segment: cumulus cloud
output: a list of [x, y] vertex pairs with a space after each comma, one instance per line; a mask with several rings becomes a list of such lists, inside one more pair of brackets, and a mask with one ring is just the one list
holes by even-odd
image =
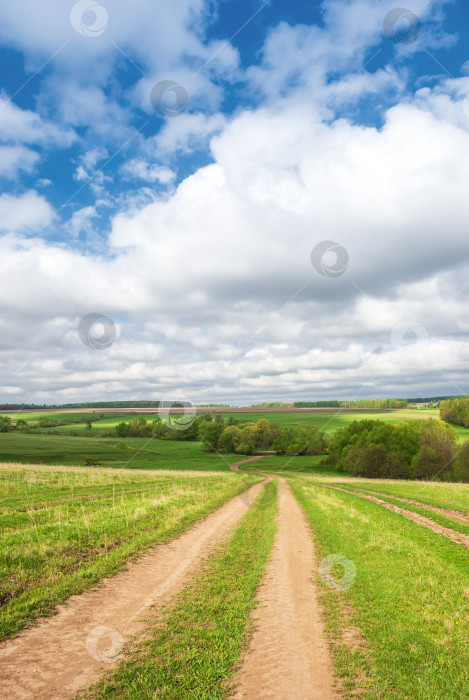
[[[118, 11], [111, 4], [107, 10], [114, 21], [70, 70], [68, 93], [59, 110], [64, 122], [79, 126], [96, 121], [95, 133], [113, 123], [122, 137], [130, 103], [143, 109], [149, 86], [159, 75], [182, 80], [191, 73], [180, 57], [184, 51], [196, 68], [218, 51], [205, 78], [194, 77], [194, 96], [207, 95], [208, 112], [188, 110], [139, 142], [137, 151], [119, 169], [122, 180], [172, 185], [156, 195], [144, 188], [126, 197], [113, 217], [105, 250], [84, 252], [67, 245], [17, 235], [51, 222], [52, 208], [35, 192], [0, 200], [0, 222], [10, 234], [2, 239], [0, 289], [4, 312], [2, 322], [4, 384], [27, 400], [87, 400], [105, 398], [154, 398], [178, 392], [194, 400], [249, 401], [276, 399], [463, 393], [467, 363], [469, 242], [466, 223], [466, 185], [469, 173], [468, 77], [440, 80], [432, 87], [409, 88], [399, 55], [417, 48], [396, 47], [397, 64], [362, 72], [369, 51], [383, 40], [381, 27], [387, 3], [325, 1], [323, 28], [280, 24], [270, 30], [257, 63], [242, 76], [248, 96], [256, 95], [258, 106], [230, 115], [217, 113], [222, 93], [213, 76], [240, 76], [237, 52], [187, 32], [186, 18], [198, 16], [203, 26], [205, 5], [197, 0], [180, 2], [159, 43], [146, 34], [154, 14], [151, 4], [142, 0]], [[8, 16], [11, 40], [24, 48], [32, 62], [62, 37], [66, 19], [55, 1], [44, 8], [38, 27], [20, 27], [15, 7], [0, 11]], [[113, 42], [151, 68], [126, 95], [127, 105], [110, 106], [108, 122], [105, 118], [110, 92], [104, 89], [115, 61]], [[101, 354], [83, 345], [76, 331], [80, 318], [91, 312], [105, 313], [119, 328], [119, 339]], [[112, 177], [100, 171], [109, 154], [95, 139], [76, 163], [75, 179], [82, 184], [92, 181], [95, 194], [104, 198]], [[96, 202], [76, 209], [65, 229], [75, 237], [92, 236], [98, 213]], [[336, 276], [326, 274], [335, 257], [311, 265], [311, 251], [323, 240], [346, 250], [346, 263]], [[380, 97], [380, 119], [372, 127], [349, 114], [364, 96]], [[206, 149], [204, 164], [177, 184], [173, 164], [197, 149]], [[96, 61], [95, 85], [74, 109], [72, 85], [81, 86], [84, 68]], [[443, 45], [452, 39], [430, 27], [419, 37], [420, 45]], [[69, 55], [79, 55], [84, 37], [74, 32]], [[46, 85], [49, 92], [60, 84], [55, 74]], [[415, 2], [410, 9], [425, 14], [424, 3]], [[8, 295], [20, 273], [22, 288]], [[170, 10], [156, 3], [165, 18]]]
[[47, 200], [34, 191], [29, 191], [22, 195], [16, 196], [5, 194], [0, 195], [0, 230], [4, 232], [19, 232], [27, 230], [32, 230], [35, 232], [50, 223], [53, 217], [53, 210]]

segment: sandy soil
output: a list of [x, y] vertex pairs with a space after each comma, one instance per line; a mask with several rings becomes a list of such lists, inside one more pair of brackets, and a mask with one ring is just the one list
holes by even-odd
[[278, 528], [272, 553], [265, 571], [257, 597], [259, 604], [252, 616], [254, 632], [247, 654], [235, 679], [237, 686], [233, 697], [255, 700], [273, 698], [280, 700], [328, 700], [334, 698], [332, 669], [313, 578], [317, 566], [311, 534], [304, 515], [283, 478], [279, 487], [279, 501]]
[[262, 483], [250, 488], [250, 499], [236, 497], [171, 542], [154, 548], [114, 577], [104, 580], [99, 588], [70, 598], [67, 604], [59, 607], [56, 616], [40, 620], [39, 624], [0, 644], [0, 699], [11, 700], [68, 698], [81, 688], [85, 688], [94, 682], [119, 659], [120, 651], [131, 636], [144, 629], [143, 615], [150, 605], [162, 606], [185, 585], [200, 564], [227, 533], [231, 531], [245, 513], [252, 496], [260, 494]]
[[469, 548], [469, 536], [457, 532], [449, 528], [437, 524], [428, 518], [404, 509], [375, 497], [366, 495], [362, 493], [344, 489], [337, 487], [327, 486], [327, 488], [348, 493], [352, 493], [357, 496], [364, 499], [369, 500], [391, 511], [399, 514], [406, 518], [431, 530], [436, 533], [444, 536], [456, 543]]

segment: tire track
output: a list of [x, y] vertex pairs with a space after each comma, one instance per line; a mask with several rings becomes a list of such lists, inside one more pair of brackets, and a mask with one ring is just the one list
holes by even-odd
[[334, 698], [332, 669], [316, 592], [312, 579], [316, 564], [311, 533], [302, 510], [294, 498], [285, 480], [281, 478], [279, 486], [279, 499], [278, 528], [273, 549], [257, 597], [259, 604], [253, 613], [254, 633], [246, 657], [234, 680], [237, 687], [232, 697], [255, 700], [268, 699], [330, 700]]
[[392, 494], [388, 494], [357, 487], [359, 492], [363, 492], [367, 495], [372, 495], [384, 498], [391, 498], [400, 502], [406, 503], [414, 506], [423, 508], [429, 511], [435, 512], [451, 519], [457, 520], [465, 524], [469, 524], [469, 515], [459, 511], [431, 505], [407, 498], [396, 496]]
[[451, 529], [437, 524], [430, 519], [421, 515], [397, 506], [381, 499], [350, 490], [323, 484], [325, 487], [333, 490], [351, 494], [358, 497], [375, 503], [387, 509], [392, 512], [396, 513], [413, 522], [423, 526], [433, 531], [434, 533], [442, 535], [454, 542], [463, 546], [469, 549], [469, 535], [465, 535], [457, 532]]

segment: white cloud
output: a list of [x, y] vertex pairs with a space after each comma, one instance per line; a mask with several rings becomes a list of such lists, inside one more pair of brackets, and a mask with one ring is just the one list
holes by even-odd
[[120, 169], [120, 174], [126, 179], [137, 179], [149, 182], [159, 182], [160, 184], [167, 185], [174, 181], [176, 173], [167, 167], [149, 163], [143, 160], [136, 158], [138, 159], [133, 159], [123, 165]]
[[[86, 253], [34, 238], [7, 235], [0, 240], [2, 338], [7, 338], [0, 378], [24, 399], [154, 398], [178, 390], [196, 400], [247, 400], [424, 394], [466, 391], [469, 248], [466, 221], [466, 185], [469, 174], [469, 128], [464, 111], [469, 78], [443, 80], [433, 89], [424, 88], [410, 96], [400, 54], [414, 49], [397, 48], [398, 63], [370, 74], [361, 70], [371, 48], [382, 39], [382, 20], [389, 3], [327, 1], [324, 5], [324, 28], [280, 25], [270, 31], [258, 65], [247, 72], [247, 93], [264, 100], [261, 106], [229, 118], [217, 112], [223, 93], [216, 76], [240, 78], [237, 53], [228, 43], [199, 74], [196, 70], [220, 48], [219, 43], [204, 44], [203, 35], [187, 28], [198, 12], [203, 18], [206, 6], [201, 0], [185, 0], [175, 6], [139, 0], [131, 6], [109, 7], [109, 27], [93, 40], [73, 32], [68, 23], [68, 9], [54, 0], [44, 8], [25, 0], [31, 19], [25, 24], [16, 5], [0, 9], [0, 33], [25, 50], [32, 66], [67, 36], [71, 42], [45, 83], [39, 106], [54, 105], [64, 123], [93, 128], [92, 145], [76, 163], [75, 177], [104, 199], [73, 212], [67, 229], [77, 238], [86, 233]], [[168, 119], [156, 136], [140, 139], [120, 170], [121, 177], [166, 185], [173, 183], [172, 158], [209, 146], [214, 163], [200, 169], [162, 196], [146, 185], [120, 201], [120, 211], [114, 218], [106, 251], [92, 255], [93, 222], [106, 199], [104, 191], [112, 176], [99, 170], [109, 153], [100, 145], [107, 139], [125, 141], [137, 132], [128, 125], [134, 104], [149, 112], [150, 86], [161, 77], [180, 80], [190, 94], [190, 108], [178, 118]], [[0, 222], [5, 231], [33, 230], [51, 221], [52, 207], [34, 191], [22, 196], [0, 196]], [[6, 135], [25, 143], [67, 143], [67, 130], [57, 133], [47, 121], [20, 110], [3, 122]], [[106, 313], [120, 328], [120, 339], [104, 354], [83, 346], [76, 331], [79, 318], [90, 312]], [[334, 240], [348, 250], [349, 268], [338, 278], [322, 277], [310, 264], [312, 246], [322, 240]], [[379, 130], [336, 115], [336, 110], [353, 108], [363, 96], [380, 99], [385, 122]], [[128, 61], [114, 44], [148, 71], [119, 102], [111, 76], [117, 60], [128, 67]], [[408, 322], [426, 330], [421, 343], [396, 342], [396, 332]], [[447, 42], [449, 38], [427, 31], [420, 41]], [[421, 12], [425, 3], [412, 2], [411, 9]], [[212, 111], [197, 112], [204, 100]], [[20, 272], [22, 285], [14, 286]]]
[[35, 232], [50, 223], [53, 217], [53, 210], [49, 203], [35, 191], [32, 190], [22, 195], [16, 196], [5, 194], [0, 195], [0, 230], [7, 232], [18, 232], [28, 230]]
[[21, 146], [0, 146], [0, 177], [15, 178], [20, 172], [27, 173], [32, 173], [40, 158], [39, 154], [34, 150]]
[[96, 218], [100, 215], [96, 212], [96, 207], [92, 206], [87, 206], [75, 211], [68, 223], [68, 228], [74, 237], [78, 236], [81, 232], [92, 233], [92, 219]]
[[[109, 363], [93, 356], [83, 369], [60, 375], [47, 391], [58, 396], [72, 386], [86, 399], [99, 387], [116, 382], [134, 395], [150, 396], [166, 388], [178, 388], [194, 398], [225, 398], [230, 395], [252, 400], [271, 396], [352, 395], [362, 389], [365, 395], [422, 393], [426, 387], [464, 386], [469, 326], [463, 322], [468, 299], [464, 276], [469, 267], [469, 246], [466, 229], [466, 187], [469, 171], [469, 132], [429, 110], [432, 102], [417, 100], [390, 109], [384, 129], [362, 128], [343, 120], [327, 125], [312, 121], [309, 112], [277, 108], [240, 115], [211, 143], [215, 162], [186, 179], [171, 197], [115, 217], [110, 242], [111, 258], [100, 258], [37, 244], [34, 273], [25, 280], [22, 293], [11, 300], [11, 314], [30, 314], [32, 307], [62, 318], [59, 345], [52, 354], [59, 366], [66, 358], [87, 356], [75, 335], [76, 319], [92, 310], [106, 313], [122, 326], [121, 338], [109, 352]], [[349, 268], [337, 279], [321, 277], [314, 271], [308, 258], [315, 243], [326, 238], [341, 243], [349, 252]], [[427, 340], [417, 345], [392, 346], [393, 328], [408, 321], [425, 327]], [[96, 212], [90, 206], [74, 214], [77, 227], [87, 225]], [[9, 268], [2, 276], [2, 299], [11, 283]], [[46, 348], [59, 331], [55, 325], [48, 340], [37, 327]], [[28, 346], [34, 348], [34, 334], [29, 325]]]
[[23, 110], [15, 105], [3, 95], [0, 99], [0, 139], [7, 142], [32, 144], [55, 145], [63, 147], [71, 145], [76, 139], [75, 133], [69, 129], [64, 129], [58, 125], [43, 118], [38, 114], [30, 110]]

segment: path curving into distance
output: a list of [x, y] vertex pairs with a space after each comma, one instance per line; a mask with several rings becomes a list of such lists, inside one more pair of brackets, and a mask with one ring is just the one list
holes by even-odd
[[[135, 634], [146, 629], [142, 617], [151, 605], [163, 606], [184, 587], [201, 563], [236, 525], [247, 511], [247, 507], [263, 488], [263, 483], [250, 487], [248, 499], [238, 495], [171, 542], [159, 545], [113, 577], [103, 580], [99, 588], [71, 597], [66, 604], [59, 606], [57, 616], [40, 620], [37, 626], [26, 630], [17, 636], [0, 644], [0, 699], [27, 700], [70, 698], [79, 690], [87, 687], [98, 680], [103, 673], [119, 660], [118, 649]], [[102, 627], [111, 628], [117, 654], [113, 663], [99, 661], [99, 653], [105, 653], [110, 646], [112, 637], [101, 638], [101, 648], [99, 638]]]
[[235, 472], [242, 472], [239, 468], [241, 465], [253, 462], [258, 460], [263, 459], [264, 455], [259, 455], [250, 458], [239, 461], [234, 464], [230, 466], [230, 469]]
[[250, 645], [240, 669], [235, 678], [236, 688], [232, 698], [252, 700], [297, 698], [303, 700], [329, 700], [334, 699], [332, 666], [313, 578], [317, 566], [311, 532], [302, 509], [293, 496], [285, 480], [281, 477], [279, 485], [279, 509], [277, 519], [278, 527], [272, 552], [256, 597], [258, 604], [252, 615], [254, 630]]

